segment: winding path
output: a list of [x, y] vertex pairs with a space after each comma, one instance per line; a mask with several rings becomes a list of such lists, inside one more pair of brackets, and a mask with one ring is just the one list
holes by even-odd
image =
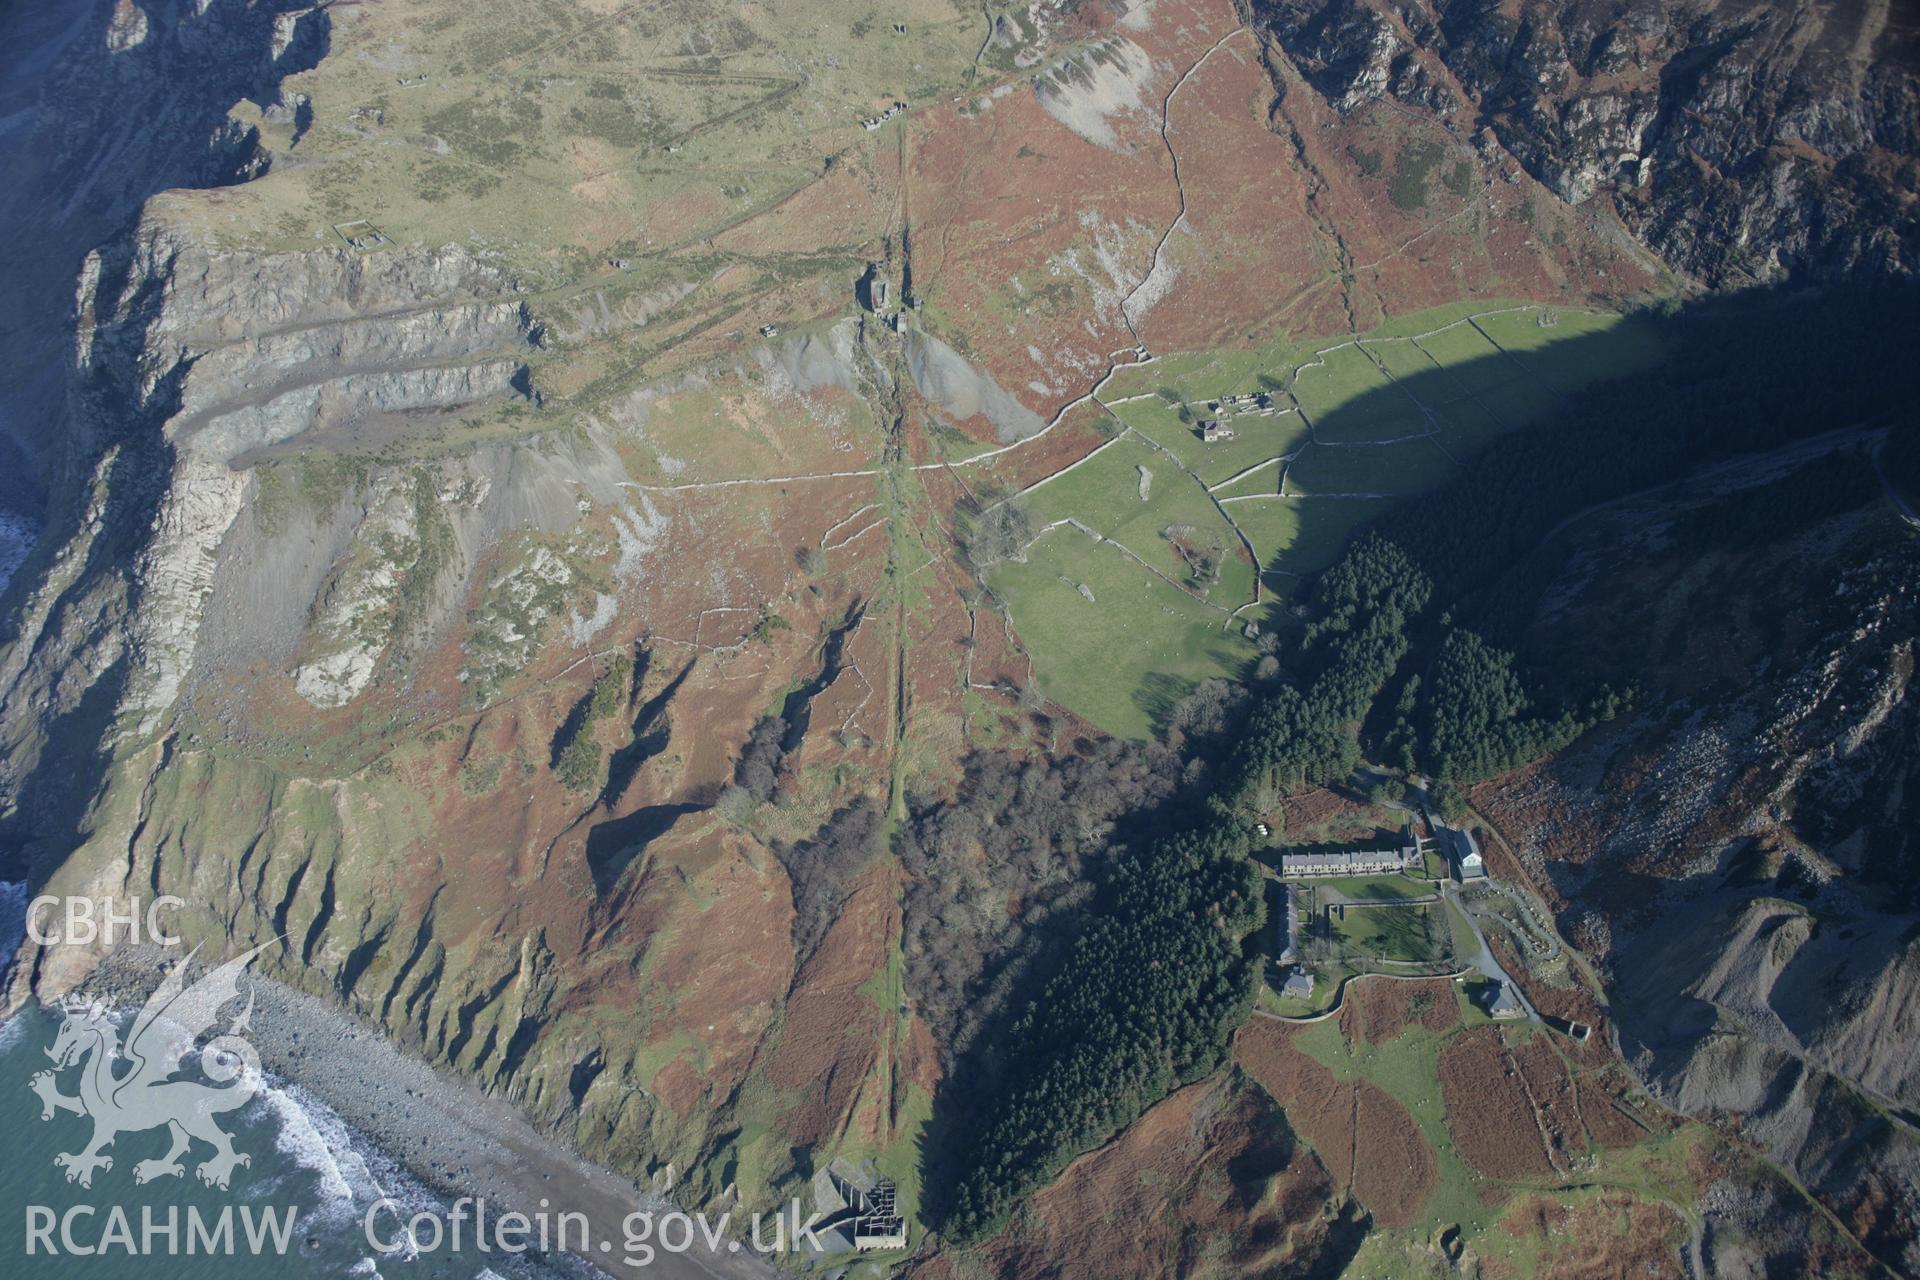
[[1459, 899], [1453, 885], [1443, 883], [1442, 894], [1445, 899], [1467, 923], [1479, 948], [1478, 955], [1470, 958], [1470, 965], [1487, 977], [1503, 984], [1525, 1011], [1529, 1020], [1538, 1024], [1543, 1020], [1521, 987], [1498, 962], [1478, 922]]
[[1373, 979], [1396, 981], [1414, 981], [1457, 980], [1471, 972], [1473, 967], [1467, 966], [1452, 971], [1421, 974], [1398, 974], [1379, 972], [1369, 972], [1350, 975], [1341, 982], [1335, 1002], [1327, 1009], [1309, 1015], [1286, 1015], [1256, 1008], [1251, 1011], [1251, 1016], [1277, 1022], [1301, 1024], [1316, 1023], [1338, 1015], [1343, 1008], [1348, 990], [1357, 982]]

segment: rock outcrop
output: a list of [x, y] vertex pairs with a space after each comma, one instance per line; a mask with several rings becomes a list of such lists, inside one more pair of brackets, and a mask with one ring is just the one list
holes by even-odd
[[1309, 83], [1343, 114], [1382, 100], [1439, 115], [1463, 136], [1484, 129], [1533, 176], [1571, 204], [1610, 199], [1634, 234], [1678, 270], [1714, 285], [1773, 279], [1873, 278], [1909, 274], [1920, 265], [1920, 168], [1920, 46], [1894, 6], [1827, 0], [1812, 4], [1595, 0], [1254, 0], [1253, 12]]
[[0, 447], [21, 461], [0, 472], [0, 501], [25, 509], [53, 488], [70, 454], [64, 432], [53, 428], [68, 392], [68, 326], [75, 280], [88, 253], [129, 230], [153, 195], [172, 188], [227, 185], [263, 173], [273, 162], [246, 110], [281, 105], [283, 80], [314, 66], [329, 50], [330, 22], [325, 7], [300, 0], [120, 0], [116, 3], [10, 7], [0, 18], [0, 47], [7, 48], [3, 110], [11, 126], [0, 134], [0, 160], [9, 176], [0, 194], [0, 266], [15, 294], [0, 323]]
[[[516, 356], [529, 345], [530, 321], [519, 303], [494, 300], [508, 282], [461, 251], [397, 251], [367, 259], [348, 250], [276, 255], [221, 252], [151, 221], [140, 228], [121, 262], [109, 252], [90, 255], [81, 279], [76, 379], [85, 389], [71, 427], [74, 446], [114, 468], [127, 452], [144, 455], [159, 484], [150, 535], [131, 564], [126, 589], [140, 593], [122, 641], [101, 630], [102, 657], [127, 653], [131, 669], [116, 710], [148, 734], [175, 702], [189, 666], [222, 544], [251, 487], [242, 457], [296, 440], [325, 423], [359, 423], [383, 415], [449, 409], [519, 392], [527, 372]], [[108, 490], [113, 481], [96, 470], [95, 489]]]

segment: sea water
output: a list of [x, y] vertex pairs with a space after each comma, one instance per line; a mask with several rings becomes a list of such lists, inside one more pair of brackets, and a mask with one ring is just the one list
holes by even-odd
[[[373, 1232], [383, 1244], [406, 1240], [405, 1218], [419, 1211], [445, 1215], [447, 1198], [427, 1189], [294, 1081], [269, 1078], [255, 1098], [218, 1121], [250, 1163], [235, 1170], [228, 1190], [206, 1185], [194, 1174], [211, 1149], [199, 1142], [182, 1158], [185, 1174], [137, 1184], [133, 1171], [140, 1160], [164, 1156], [170, 1141], [164, 1128], [118, 1134], [109, 1151], [112, 1166], [95, 1172], [88, 1188], [69, 1181], [55, 1156], [84, 1149], [93, 1128], [90, 1119], [61, 1109], [45, 1120], [40, 1097], [30, 1088], [34, 1075], [53, 1066], [47, 1053], [59, 1029], [59, 1012], [29, 1005], [0, 1026], [0, 1276], [55, 1280], [306, 1280], [309, 1276], [436, 1280], [578, 1280], [587, 1270], [566, 1259], [383, 1252], [368, 1240], [368, 1211], [374, 1207]], [[0, 955], [13, 950], [24, 886], [0, 883]], [[230, 1226], [230, 1250], [210, 1254], [188, 1243], [195, 1216], [218, 1248], [222, 1221]], [[73, 1094], [79, 1071], [70, 1067], [57, 1075], [62, 1093]], [[31, 1227], [51, 1223], [50, 1240], [31, 1236]], [[173, 1222], [177, 1231], [148, 1230]], [[277, 1236], [271, 1225], [292, 1223]]]
[[38, 528], [22, 516], [0, 510], [0, 591], [4, 591], [15, 573], [31, 552], [38, 535]]

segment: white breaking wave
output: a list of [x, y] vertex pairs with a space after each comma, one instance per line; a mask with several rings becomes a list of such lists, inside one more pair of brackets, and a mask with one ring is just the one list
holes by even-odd
[[[320, 1202], [310, 1211], [313, 1225], [359, 1235], [364, 1211], [389, 1196], [411, 1209], [432, 1203], [431, 1196], [405, 1176], [387, 1155], [365, 1140], [334, 1111], [300, 1085], [283, 1082], [263, 1095], [276, 1120], [276, 1150], [296, 1165], [318, 1175]], [[381, 1280], [377, 1257], [365, 1254], [354, 1263], [346, 1275]]]
[[[343, 1210], [350, 1211], [356, 1195], [345, 1165], [357, 1165], [359, 1172], [366, 1174], [365, 1160], [353, 1149], [351, 1136], [339, 1119], [315, 1100], [298, 1096], [297, 1086], [269, 1088], [262, 1097], [276, 1119], [275, 1149], [299, 1166], [317, 1174], [323, 1202], [314, 1211], [322, 1217], [333, 1217]], [[367, 1174], [366, 1182], [377, 1199], [379, 1192]]]
[[[25, 938], [26, 911], [29, 900], [29, 886], [25, 880], [16, 882], [0, 881], [0, 979], [4, 979], [11, 966], [13, 958]], [[9, 1020], [5, 1025], [11, 1025], [16, 1020]], [[4, 589], [4, 581], [0, 581], [0, 589]]]
[[27, 1020], [17, 1015], [0, 1021], [0, 1056], [5, 1056], [26, 1033]]
[[13, 576], [30, 553], [38, 538], [38, 528], [30, 522], [11, 513], [0, 513], [0, 591], [4, 591]]

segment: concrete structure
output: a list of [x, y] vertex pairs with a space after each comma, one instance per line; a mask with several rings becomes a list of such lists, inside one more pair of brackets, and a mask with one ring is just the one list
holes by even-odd
[[889, 280], [883, 273], [883, 263], [869, 262], [865, 270], [855, 282], [856, 302], [877, 316], [886, 313], [889, 293]]
[[865, 1197], [863, 1204], [856, 1207], [856, 1214], [850, 1227], [855, 1249], [860, 1251], [898, 1249], [906, 1247], [907, 1235], [903, 1219], [897, 1211], [895, 1183], [880, 1179]]
[[832, 1252], [835, 1244], [861, 1251], [900, 1249], [908, 1244], [904, 1221], [897, 1208], [897, 1189], [893, 1182], [879, 1178], [868, 1161], [863, 1168], [843, 1158], [837, 1158], [813, 1178], [816, 1209], [828, 1219], [818, 1233]]
[[357, 219], [333, 225], [333, 228], [348, 246], [357, 250], [366, 251], [388, 244], [387, 238], [367, 219]]

